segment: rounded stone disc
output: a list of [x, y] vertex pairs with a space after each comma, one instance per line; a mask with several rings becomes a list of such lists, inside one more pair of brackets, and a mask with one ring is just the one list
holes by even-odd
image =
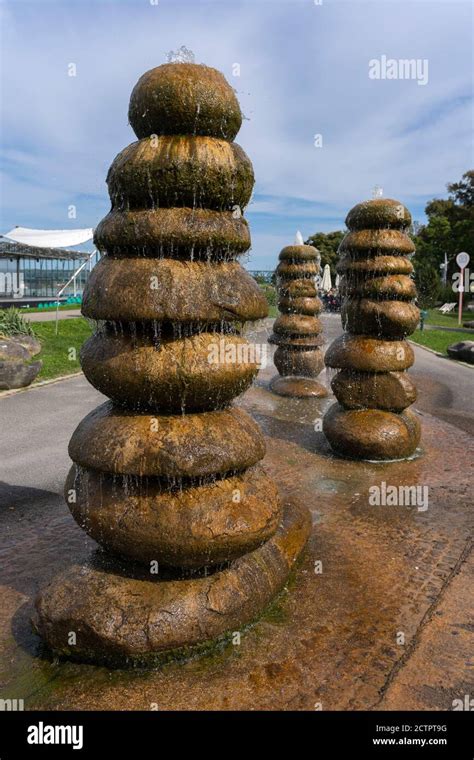
[[294, 278], [294, 279], [303, 278], [313, 278], [319, 273], [319, 265], [313, 261], [303, 261], [300, 263], [294, 263], [290, 261], [281, 261], [276, 268], [276, 274], [278, 279], [282, 280]]
[[316, 317], [297, 314], [283, 314], [276, 319], [273, 325], [273, 330], [275, 334], [296, 335], [318, 335], [322, 330], [321, 321]]
[[412, 278], [401, 274], [370, 277], [365, 274], [362, 277], [358, 274], [342, 275], [340, 281], [340, 289], [342, 294], [355, 297], [374, 298], [385, 298], [397, 300], [411, 300], [415, 298], [417, 293], [415, 284]]
[[319, 252], [314, 246], [304, 245], [290, 245], [283, 248], [279, 255], [279, 261], [298, 263], [309, 261], [317, 261], [319, 258]]
[[279, 293], [280, 297], [287, 298], [301, 297], [306, 298], [313, 298], [317, 297], [317, 290], [314, 281], [311, 279], [296, 279], [286, 281], [282, 280], [279, 284]]
[[276, 486], [259, 465], [251, 467], [241, 474], [204, 482], [189, 483], [172, 488], [155, 478], [131, 478], [127, 476], [108, 475], [72, 465], [65, 487], [65, 495], [71, 512], [77, 523], [95, 540], [107, 550], [126, 558], [148, 565], [154, 561], [166, 566], [196, 569], [230, 561], [258, 547], [275, 533], [281, 518], [281, 509]]
[[410, 275], [415, 270], [410, 260], [403, 256], [388, 256], [383, 255], [372, 258], [355, 259], [350, 255], [344, 255], [339, 260], [335, 268], [339, 273], [358, 274], [369, 276], [378, 275], [381, 273]]
[[241, 126], [242, 116], [239, 104], [234, 91], [220, 71], [210, 67], [188, 63], [177, 63], [173, 62], [151, 69], [140, 77], [131, 94], [128, 116], [131, 126], [139, 138], [155, 134], [173, 134], [210, 135], [233, 141]]
[[327, 366], [339, 369], [352, 369], [364, 372], [376, 372], [401, 371], [410, 367], [414, 362], [414, 351], [408, 342], [403, 340], [393, 340], [389, 341], [363, 335], [356, 335], [344, 334], [338, 338], [330, 345], [325, 354], [325, 362]]
[[251, 343], [242, 337], [218, 333], [204, 332], [185, 337], [165, 338], [155, 343], [152, 336], [134, 336], [117, 330], [117, 334], [97, 332], [81, 348], [81, 366], [88, 381], [98, 390], [112, 400], [136, 410], [152, 409], [158, 412], [183, 412], [212, 410], [225, 406], [250, 386], [259, 369], [258, 358]]
[[250, 248], [250, 235], [247, 222], [242, 216], [234, 216], [232, 212], [222, 212], [196, 208], [158, 208], [125, 211], [113, 210], [102, 219], [95, 230], [94, 243], [100, 251], [122, 256], [151, 256], [155, 258], [164, 256], [182, 258], [204, 257], [208, 260], [216, 260], [236, 257]]
[[158, 477], [172, 481], [187, 478], [208, 477], [246, 469], [260, 461], [265, 455], [265, 441], [259, 428], [250, 416], [238, 408], [195, 414], [160, 415], [140, 414], [116, 407], [110, 402], [106, 402], [89, 413], [79, 424], [72, 436], [69, 445], [69, 455], [74, 462], [82, 467], [108, 473], [143, 476]]
[[332, 449], [337, 453], [353, 459], [380, 460], [391, 460], [404, 459], [414, 454], [420, 442], [421, 428], [418, 418], [415, 414], [408, 410], [398, 414], [377, 409], [349, 410], [344, 408], [338, 404], [333, 404], [323, 418], [323, 431]]
[[278, 303], [278, 309], [285, 314], [298, 314], [312, 316], [320, 313], [322, 309], [322, 304], [319, 298], [302, 298], [304, 297], [288, 298], [279, 298]]
[[[311, 519], [307, 510], [295, 505], [286, 505], [283, 520], [274, 536], [262, 546], [232, 563], [227, 569], [202, 577], [188, 579], [166, 580], [127, 576], [121, 569], [74, 565], [58, 576], [37, 597], [35, 627], [51, 650], [61, 656], [112, 664], [150, 664], [160, 654], [207, 643], [230, 631], [241, 630], [242, 626], [260, 616], [271, 600], [283, 587], [295, 562], [303, 550], [311, 530]], [[70, 630], [76, 632], [75, 645], [70, 644]]]
[[273, 358], [274, 363], [280, 375], [287, 376], [303, 376], [307, 378], [316, 377], [319, 375], [324, 367], [324, 359], [323, 354], [319, 347], [304, 350], [294, 347], [294, 341], [287, 346], [278, 345]]
[[165, 207], [194, 207], [218, 210], [231, 210], [238, 206], [242, 210], [249, 201], [254, 183], [254, 175], [252, 165], [247, 155], [239, 145], [210, 137], [198, 137], [178, 135], [147, 138], [131, 144], [119, 153], [110, 167], [107, 179], [110, 198], [114, 208], [123, 209]]
[[305, 377], [287, 376], [283, 377], [277, 376], [271, 381], [270, 386], [271, 390], [278, 395], [286, 397], [303, 398], [322, 398], [328, 396], [328, 391], [322, 384], [311, 378]]
[[356, 409], [371, 408], [377, 408], [392, 411], [400, 412], [415, 402], [417, 396], [416, 387], [406, 372], [367, 373], [357, 372], [353, 370], [342, 370], [331, 380], [331, 387], [337, 399], [343, 407]]
[[296, 351], [302, 349], [310, 349], [317, 348], [325, 344], [324, 336], [320, 334], [316, 335], [299, 336], [284, 334], [277, 334], [273, 333], [268, 340], [269, 344], [274, 344], [278, 346], [290, 349], [294, 348]]
[[405, 256], [413, 254], [415, 250], [415, 246], [412, 240], [405, 232], [398, 229], [360, 229], [349, 232], [342, 240], [338, 250], [340, 256], [349, 255], [354, 258], [359, 259], [371, 258], [382, 255], [401, 256]]
[[341, 309], [341, 318], [344, 329], [353, 334], [370, 335], [387, 338], [402, 338], [414, 332], [419, 322], [419, 309], [414, 304], [404, 301], [391, 300], [347, 299], [343, 302]]
[[253, 277], [236, 262], [207, 263], [202, 261], [183, 261], [166, 258], [161, 259], [139, 258], [113, 258], [105, 255], [93, 269], [85, 289], [82, 304], [82, 315], [98, 320], [142, 321], [153, 320], [180, 323], [188, 322], [213, 323], [254, 320], [266, 317], [268, 313], [267, 300]]

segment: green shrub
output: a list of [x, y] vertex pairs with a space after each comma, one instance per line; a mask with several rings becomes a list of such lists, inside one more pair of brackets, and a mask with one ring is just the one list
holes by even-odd
[[9, 308], [7, 309], [0, 310], [0, 333], [6, 336], [23, 335], [27, 335], [34, 336], [34, 331], [29, 321], [27, 321], [18, 308]]
[[275, 306], [277, 298], [276, 295], [276, 290], [274, 286], [269, 284], [260, 284], [260, 287], [264, 294], [268, 302], [269, 306]]

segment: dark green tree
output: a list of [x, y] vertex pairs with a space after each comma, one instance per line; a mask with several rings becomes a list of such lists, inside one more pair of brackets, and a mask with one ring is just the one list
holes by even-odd
[[448, 199], [433, 199], [425, 207], [428, 223], [418, 228], [417, 233], [413, 238], [416, 246], [415, 264], [421, 261], [428, 262], [438, 273], [443, 262], [445, 251], [448, 257], [448, 282], [450, 282], [453, 274], [457, 269], [455, 262], [456, 254], [463, 250], [474, 256], [474, 171], [470, 170], [464, 173], [460, 182], [447, 184]]
[[331, 274], [334, 280], [336, 273], [336, 265], [338, 258], [338, 248], [345, 234], [343, 231], [335, 231], [328, 233], [317, 233], [309, 237], [305, 242], [307, 245], [311, 245], [318, 249], [321, 255], [321, 269], [323, 269], [326, 264], [329, 264], [331, 270]]
[[428, 260], [417, 260], [415, 256], [414, 263], [415, 269], [414, 277], [418, 293], [417, 303], [421, 309], [428, 309], [433, 307], [438, 299], [441, 291], [441, 284], [439, 274], [435, 267]]

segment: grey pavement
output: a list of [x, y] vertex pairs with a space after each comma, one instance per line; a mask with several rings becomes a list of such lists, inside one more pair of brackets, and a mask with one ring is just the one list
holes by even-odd
[[[34, 312], [29, 312], [25, 313], [25, 318], [32, 322], [39, 322], [54, 321], [56, 318], [56, 310], [44, 310], [46, 311]], [[80, 307], [73, 309], [58, 310], [58, 319], [64, 319], [73, 318], [81, 316]]]

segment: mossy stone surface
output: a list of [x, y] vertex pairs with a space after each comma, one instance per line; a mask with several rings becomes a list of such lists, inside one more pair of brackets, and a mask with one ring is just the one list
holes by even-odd
[[164, 257], [189, 259], [202, 258], [207, 261], [232, 259], [246, 252], [250, 246], [250, 236], [247, 221], [239, 214], [228, 211], [218, 211], [206, 209], [182, 207], [128, 210], [112, 210], [97, 226], [94, 236], [94, 243], [101, 252], [123, 257], [133, 257], [142, 256], [154, 258]]
[[141, 76], [131, 94], [128, 117], [137, 137], [142, 138], [153, 134], [162, 135], [208, 135], [232, 141], [241, 127], [242, 116], [239, 104], [234, 91], [220, 71], [210, 67], [189, 63], [168, 63], [150, 70]]
[[408, 228], [412, 221], [410, 212], [403, 204], [396, 200], [383, 198], [363, 202], [356, 205], [349, 212], [345, 220], [347, 228], [352, 231], [357, 230], [377, 229], [382, 230], [386, 228], [403, 230]]
[[111, 202], [114, 209], [124, 210], [144, 208], [170, 208], [181, 207], [203, 208], [220, 211], [245, 208], [250, 198], [255, 180], [251, 162], [239, 145], [215, 138], [199, 136], [163, 136], [155, 139], [147, 138], [131, 144], [119, 153], [110, 167], [107, 180]]

